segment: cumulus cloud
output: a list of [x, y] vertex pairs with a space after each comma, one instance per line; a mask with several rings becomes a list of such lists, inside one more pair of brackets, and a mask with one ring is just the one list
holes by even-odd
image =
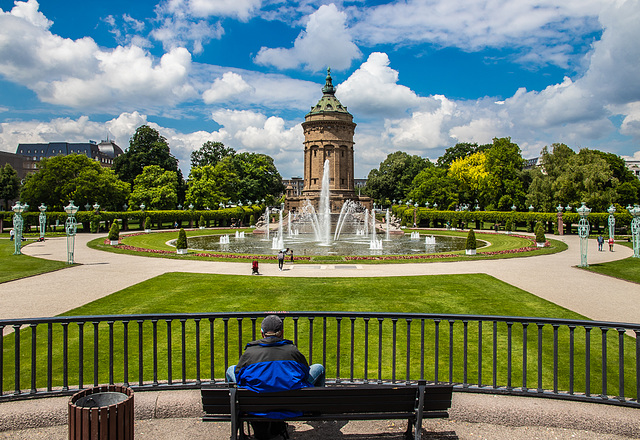
[[[576, 35], [583, 35], [598, 30], [597, 15], [608, 2], [601, 0], [585, 0], [551, 1], [522, 0], [515, 2], [507, 0], [486, 1], [482, 0], [462, 0], [454, 2], [446, 0], [409, 0], [405, 2], [395, 2], [354, 10], [358, 22], [351, 28], [357, 39], [368, 45], [389, 44], [431, 43], [444, 47], [457, 47], [467, 50], [476, 50], [487, 47], [512, 47], [516, 45], [530, 49], [528, 60], [565, 66], [572, 55], [572, 47], [566, 43], [572, 43]], [[537, 53], [551, 55], [544, 59], [534, 59]]]
[[292, 48], [272, 48], [262, 47], [254, 61], [259, 64], [273, 66], [280, 69], [292, 69], [301, 66], [312, 71], [316, 71], [328, 66], [340, 70], [350, 67], [352, 61], [360, 56], [360, 51], [354, 42], [346, 24], [347, 16], [333, 4], [322, 5], [319, 9], [309, 16], [305, 30], [300, 33], [296, 39]]
[[39, 12], [35, 13], [38, 3], [32, 0], [27, 3], [17, 2], [11, 13], [0, 12], [0, 73], [9, 80], [27, 87], [36, 92], [41, 101], [78, 108], [111, 108], [116, 106], [148, 108], [158, 105], [174, 104], [193, 97], [195, 92], [187, 79], [191, 65], [191, 55], [185, 48], [177, 48], [164, 55], [158, 61], [137, 45], [119, 46], [112, 50], [99, 48], [93, 39], [87, 37], [76, 40], [67, 39], [51, 33]]
[[389, 67], [390, 61], [386, 53], [374, 52], [368, 58], [347, 80], [339, 84], [336, 94], [345, 104], [359, 113], [366, 114], [380, 114], [391, 115], [403, 113], [407, 110], [420, 104], [421, 100], [412, 90], [405, 86], [398, 84], [398, 71]]
[[208, 90], [203, 93], [203, 99], [206, 104], [211, 104], [216, 102], [225, 101], [235, 96], [246, 93], [251, 93], [254, 89], [239, 74], [232, 72], [227, 72], [223, 74], [222, 78], [217, 78]]
[[234, 17], [246, 22], [256, 11], [260, 9], [261, 4], [261, 0], [188, 0], [187, 4], [189, 9], [194, 16], [204, 17], [215, 16], [223, 16]]

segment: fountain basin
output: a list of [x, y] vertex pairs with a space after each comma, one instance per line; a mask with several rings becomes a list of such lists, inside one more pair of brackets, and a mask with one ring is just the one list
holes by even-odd
[[[464, 250], [466, 242], [465, 237], [443, 236], [434, 235], [435, 244], [425, 244], [423, 240], [412, 240], [409, 235], [391, 235], [389, 239], [382, 238], [380, 250], [377, 245], [371, 250], [371, 237], [354, 234], [342, 234], [339, 240], [323, 244], [317, 242], [314, 234], [299, 234], [290, 236], [284, 234], [281, 248], [290, 248], [296, 256], [318, 256], [341, 255], [367, 256], [372, 255], [414, 255], [458, 251]], [[240, 240], [230, 235], [228, 243], [221, 243], [219, 235], [191, 236], [188, 241], [189, 249], [195, 250], [236, 253], [243, 254], [259, 254], [272, 255], [278, 251], [273, 249], [273, 237], [267, 238], [262, 235], [248, 235]], [[173, 241], [168, 244], [175, 245]]]

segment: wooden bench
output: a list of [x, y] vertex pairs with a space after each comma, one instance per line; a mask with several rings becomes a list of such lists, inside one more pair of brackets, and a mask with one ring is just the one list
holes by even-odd
[[423, 418], [448, 418], [448, 410], [451, 406], [453, 386], [449, 385], [428, 385], [424, 382], [420, 382], [416, 385], [332, 385], [324, 387], [306, 388], [291, 391], [268, 393], [257, 393], [233, 386], [203, 386], [201, 390], [204, 413], [203, 421], [231, 421], [231, 440], [246, 438], [242, 428], [244, 421], [269, 420], [249, 413], [267, 413], [273, 411], [292, 411], [303, 412], [302, 416], [284, 419], [291, 421], [338, 420], [371, 420], [408, 419], [408, 426], [404, 438], [420, 440], [422, 422]]

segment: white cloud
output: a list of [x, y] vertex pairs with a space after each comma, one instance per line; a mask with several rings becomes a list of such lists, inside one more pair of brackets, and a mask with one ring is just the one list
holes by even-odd
[[203, 99], [206, 104], [211, 104], [216, 102], [225, 101], [238, 95], [252, 92], [254, 90], [239, 74], [232, 72], [227, 72], [223, 74], [222, 78], [217, 78], [213, 83], [210, 88], [203, 93]]
[[302, 66], [313, 71], [321, 69], [329, 66], [338, 70], [346, 69], [350, 66], [352, 61], [360, 56], [360, 52], [352, 38], [346, 24], [347, 16], [333, 4], [323, 5], [309, 17], [305, 30], [300, 33], [296, 39], [292, 48], [272, 48], [262, 47], [254, 61], [259, 64], [273, 66], [280, 69], [292, 69]]
[[[476, 50], [488, 47], [515, 47], [529, 48], [530, 55], [522, 60], [552, 63], [565, 67], [573, 49], [568, 45], [576, 35], [584, 35], [598, 29], [596, 18], [601, 8], [610, 2], [603, 0], [550, 0], [542, 2], [538, 0], [498, 0], [489, 2], [482, 0], [462, 0], [454, 2], [447, 0], [409, 0], [402, 2], [393, 2], [373, 7], [352, 10], [358, 20], [352, 29], [358, 40], [368, 45], [391, 44], [430, 43], [445, 47], [457, 47], [467, 50]], [[546, 52], [547, 56], [544, 60], [538, 57]]]
[[188, 17], [172, 16], [164, 17], [162, 21], [162, 26], [152, 31], [151, 36], [156, 40], [161, 41], [165, 50], [170, 50], [177, 47], [183, 47], [192, 44], [192, 49], [194, 53], [198, 54], [204, 51], [203, 45], [214, 39], [220, 39], [225, 32], [220, 23], [212, 24], [204, 20], [200, 20], [194, 21]]
[[[159, 105], [173, 104], [195, 97], [195, 92], [189, 82], [189, 72], [191, 65], [191, 55], [185, 48], [176, 48], [156, 60], [147, 52], [135, 45], [119, 46], [112, 50], [99, 48], [93, 39], [87, 37], [76, 40], [67, 39], [53, 34], [45, 27], [33, 23], [41, 14], [34, 14], [33, 9], [38, 3], [31, 1], [25, 4], [19, 1], [11, 13], [0, 12], [0, 73], [8, 80], [25, 86], [36, 92], [41, 101], [78, 108], [101, 108], [105, 111], [118, 107], [152, 108]], [[25, 8], [30, 14], [24, 13]]]
[[35, 0], [29, 0], [26, 2], [22, 2], [16, 1], [14, 7], [11, 12], [12, 15], [23, 19], [35, 26], [44, 29], [48, 29], [54, 23], [47, 19], [39, 10], [39, 3]]
[[243, 21], [246, 21], [255, 14], [256, 11], [260, 9], [261, 4], [261, 0], [188, 0], [188, 7], [192, 14], [199, 17], [222, 16], [235, 17]]
[[374, 52], [368, 58], [348, 79], [339, 85], [336, 94], [343, 104], [361, 114], [382, 114], [391, 116], [396, 115], [421, 104], [421, 99], [408, 87], [398, 84], [398, 72], [389, 67], [390, 62], [386, 53]]

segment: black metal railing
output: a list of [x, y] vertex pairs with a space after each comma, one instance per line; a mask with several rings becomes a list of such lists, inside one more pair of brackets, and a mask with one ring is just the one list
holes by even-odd
[[[539, 396], [591, 401], [639, 407], [640, 381], [640, 344], [637, 339], [640, 324], [498, 316], [329, 312], [275, 312], [285, 319], [285, 338], [292, 339], [311, 363], [323, 363], [333, 383], [411, 383], [421, 380], [437, 383], [451, 383], [463, 391]], [[259, 338], [259, 324], [266, 313], [231, 313], [87, 316], [0, 320], [0, 330], [5, 336], [0, 339], [0, 401], [68, 394], [87, 387], [118, 383], [139, 390], [152, 389], [197, 388], [203, 384], [222, 382], [227, 367], [237, 361], [247, 342]]]

